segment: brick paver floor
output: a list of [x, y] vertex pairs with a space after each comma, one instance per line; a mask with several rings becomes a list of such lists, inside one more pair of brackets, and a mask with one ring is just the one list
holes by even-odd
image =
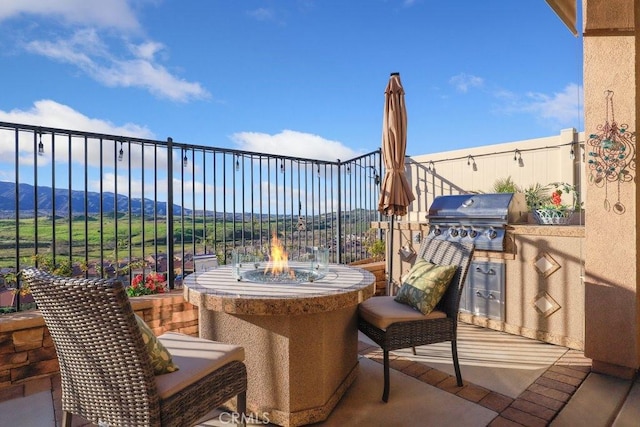
[[[462, 387], [457, 387], [455, 377], [416, 361], [390, 353], [390, 367], [431, 385], [497, 412], [498, 416], [490, 423], [488, 427], [516, 427], [523, 426], [530, 427], [547, 426], [561, 410], [587, 376], [591, 369], [591, 361], [580, 351], [570, 349], [551, 366], [533, 383], [515, 399], [465, 381]], [[382, 350], [378, 347], [359, 342], [359, 354], [382, 364]]]

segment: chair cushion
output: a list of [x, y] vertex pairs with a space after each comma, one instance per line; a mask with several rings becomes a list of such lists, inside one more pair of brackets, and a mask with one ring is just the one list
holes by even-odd
[[236, 345], [221, 343], [173, 332], [169, 332], [157, 337], [171, 353], [176, 363], [180, 366], [180, 370], [167, 375], [155, 376], [159, 396], [164, 399], [180, 391], [223, 366], [235, 360], [244, 362], [244, 348]]
[[396, 302], [393, 296], [378, 296], [367, 299], [358, 305], [358, 315], [364, 320], [382, 330], [386, 330], [389, 325], [399, 322], [431, 319], [446, 318], [446, 313], [438, 310], [431, 311], [428, 315], [424, 315], [407, 305]]
[[443, 296], [457, 269], [457, 265], [439, 265], [433, 264], [423, 259], [419, 259], [414, 265], [409, 272], [395, 298], [396, 302], [407, 304], [426, 315], [432, 311]]
[[143, 319], [137, 315], [135, 315], [136, 321], [142, 334], [143, 340], [150, 355], [155, 375], [160, 375], [178, 370], [178, 365], [173, 362], [171, 354], [158, 339]]

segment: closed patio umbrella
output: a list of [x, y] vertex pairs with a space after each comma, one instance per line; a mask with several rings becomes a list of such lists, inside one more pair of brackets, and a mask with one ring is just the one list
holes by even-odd
[[393, 274], [393, 221], [395, 216], [403, 216], [407, 214], [407, 207], [415, 198], [406, 177], [404, 161], [406, 149], [407, 127], [407, 116], [404, 97], [404, 90], [401, 83], [399, 73], [391, 73], [389, 81], [385, 91], [385, 100], [382, 135], [382, 155], [385, 167], [385, 173], [382, 183], [378, 207], [378, 211], [384, 215], [390, 216], [390, 233], [389, 282], [387, 288], [387, 294], [391, 293], [391, 286]]

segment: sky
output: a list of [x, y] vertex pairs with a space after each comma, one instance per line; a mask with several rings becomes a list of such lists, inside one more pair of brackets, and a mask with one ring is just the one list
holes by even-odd
[[0, 74], [1, 78], [0, 121], [161, 140], [172, 137], [175, 142], [326, 160], [348, 159], [380, 148], [385, 87], [391, 72], [400, 72], [408, 114], [407, 155], [417, 155], [555, 135], [567, 127], [582, 130], [582, 38], [573, 36], [544, 0], [108, 0], [1, 0], [0, 5]]

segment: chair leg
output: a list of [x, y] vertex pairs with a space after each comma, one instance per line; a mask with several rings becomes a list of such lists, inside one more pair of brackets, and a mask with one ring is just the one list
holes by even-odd
[[72, 425], [72, 419], [73, 415], [71, 412], [67, 411], [63, 411], [62, 424], [63, 427], [71, 427]]
[[240, 417], [239, 424], [241, 427], [245, 427], [246, 425], [246, 408], [247, 404], [246, 397], [246, 390], [241, 393], [237, 395], [237, 411]]
[[384, 377], [384, 387], [382, 399], [384, 403], [388, 402], [389, 392], [389, 351], [387, 350], [383, 350], [383, 355]]
[[416, 350], [415, 346], [414, 348], [413, 346], [412, 349], [413, 355], [417, 355]]
[[451, 340], [452, 355], [457, 382], [457, 387], [462, 387], [463, 385], [459, 363], [458, 359], [457, 348], [457, 344], [456, 340]]

